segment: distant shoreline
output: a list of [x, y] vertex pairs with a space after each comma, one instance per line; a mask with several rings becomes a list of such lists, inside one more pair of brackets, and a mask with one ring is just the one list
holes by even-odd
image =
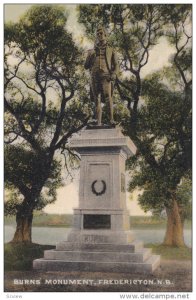
[[[33, 220], [33, 227], [63, 227], [68, 228], [72, 227], [73, 219], [73, 215], [71, 214], [64, 214], [60, 215], [56, 214], [52, 214], [38, 213], [40, 214], [35, 214]], [[158, 229], [165, 228], [166, 226], [166, 218], [161, 217], [147, 216], [130, 216], [130, 221], [131, 227], [132, 227], [136, 229]], [[15, 220], [15, 216], [4, 217], [4, 225], [11, 225], [15, 226], [16, 224]], [[192, 220], [187, 220], [186, 219], [184, 228], [187, 229], [191, 229], [192, 227]]]

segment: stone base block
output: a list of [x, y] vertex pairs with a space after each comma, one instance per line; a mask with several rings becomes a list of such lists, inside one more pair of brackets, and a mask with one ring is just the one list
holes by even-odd
[[160, 264], [160, 256], [153, 255], [143, 263], [127, 262], [114, 262], [92, 261], [74, 261], [56, 260], [40, 259], [34, 260], [33, 265], [34, 269], [40, 270], [51, 271], [74, 271], [103, 272], [107, 272], [130, 273], [152, 273]]
[[143, 249], [142, 252], [134, 253], [112, 252], [98, 252], [92, 251], [94, 252], [86, 251], [64, 251], [48, 250], [44, 252], [44, 258], [47, 259], [53, 260], [74, 261], [88, 261], [117, 262], [143, 262], [150, 257], [151, 253], [151, 249]]
[[[91, 244], [75, 242], [62, 241], [62, 242], [57, 243], [56, 248], [56, 250], [78, 251], [86, 251], [105, 252], [105, 251], [109, 252], [113, 252], [114, 250], [114, 244]], [[137, 252], [141, 252], [143, 247], [143, 242], [139, 241], [135, 241], [129, 244], [115, 244], [115, 251], [118, 252], [132, 253]]]
[[46, 250], [44, 253], [44, 258], [40, 259], [34, 260], [33, 264], [33, 268], [38, 270], [53, 271], [80, 271], [103, 272], [119, 272], [130, 273], [134, 272], [151, 273], [160, 265], [160, 256], [152, 255], [150, 249], [143, 248], [142, 242], [136, 241], [130, 244], [116, 244], [86, 243], [72, 242], [66, 241], [57, 244], [56, 250]]

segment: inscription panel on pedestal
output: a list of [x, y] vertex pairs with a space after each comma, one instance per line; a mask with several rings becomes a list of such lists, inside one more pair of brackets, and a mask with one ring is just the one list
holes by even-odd
[[90, 235], [84, 235], [83, 238], [82, 242], [85, 243], [106, 243], [107, 241], [107, 236]]
[[111, 216], [109, 215], [105, 215], [85, 214], [83, 217], [83, 228], [86, 229], [111, 229]]

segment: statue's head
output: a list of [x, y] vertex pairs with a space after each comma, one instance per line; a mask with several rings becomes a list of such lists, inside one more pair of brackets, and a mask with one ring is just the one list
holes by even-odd
[[106, 37], [107, 37], [105, 29], [102, 25], [99, 25], [97, 28], [96, 34], [96, 38], [98, 43], [102, 43], [106, 41]]

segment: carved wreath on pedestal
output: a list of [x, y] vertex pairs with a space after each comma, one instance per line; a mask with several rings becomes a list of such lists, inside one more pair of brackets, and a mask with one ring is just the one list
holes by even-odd
[[102, 189], [99, 191], [96, 190], [96, 184], [98, 181], [99, 180], [95, 180], [95, 182], [94, 180], [91, 186], [92, 192], [97, 196], [103, 195], [106, 191], [106, 182], [103, 180], [101, 180], [102, 185]]

